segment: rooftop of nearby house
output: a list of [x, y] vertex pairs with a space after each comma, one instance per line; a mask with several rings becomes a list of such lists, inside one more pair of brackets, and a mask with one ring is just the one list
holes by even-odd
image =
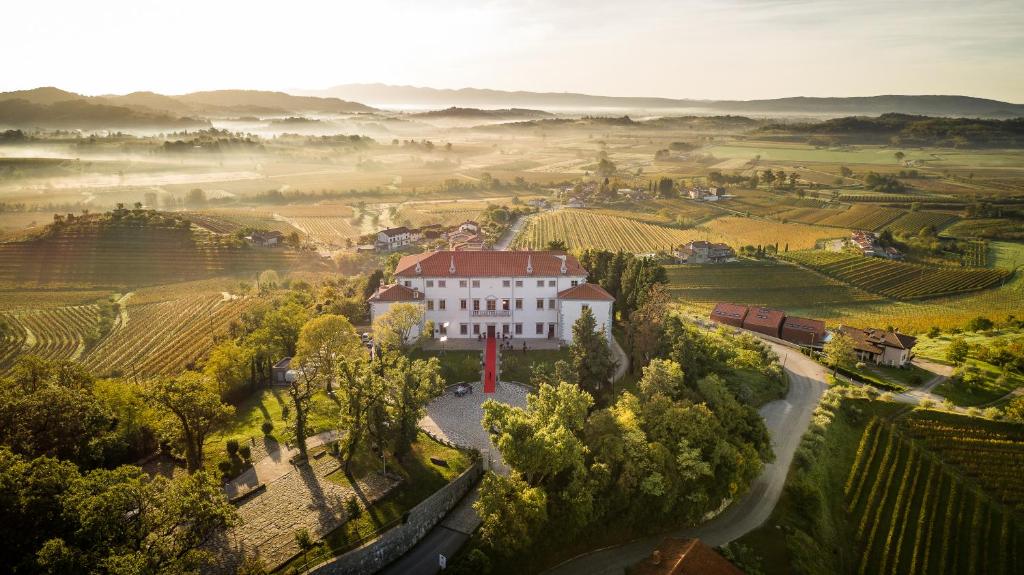
[[763, 327], [778, 328], [782, 323], [785, 316], [784, 311], [761, 307], [751, 307], [748, 312], [743, 324], [746, 324]]
[[576, 258], [560, 251], [461, 251], [442, 250], [405, 256], [401, 258], [396, 268], [395, 275], [401, 277], [514, 277], [540, 276], [547, 277], [564, 275], [575, 277], [586, 276], [588, 272], [584, 269]]
[[824, 321], [796, 316], [786, 316], [783, 327], [787, 329], [809, 332], [820, 334], [824, 334], [826, 326]]
[[420, 295], [417, 291], [399, 284], [394, 284], [390, 285], [381, 285], [376, 292], [370, 296], [369, 301], [374, 302], [394, 302], [415, 301], [420, 299]]
[[593, 283], [585, 283], [563, 290], [558, 293], [559, 298], [565, 300], [609, 301], [614, 301], [615, 298], [601, 286]]
[[631, 575], [744, 575], [741, 570], [698, 539], [685, 539], [665, 538], [653, 554], [635, 566], [629, 571]]
[[911, 350], [916, 344], [916, 338], [905, 334], [873, 328], [862, 329], [849, 326], [840, 326], [839, 331], [848, 336], [854, 341], [854, 347], [859, 350], [880, 353], [887, 347]]
[[394, 237], [410, 233], [410, 229], [404, 226], [399, 227], [391, 228], [383, 230], [377, 233], [390, 237]]
[[747, 306], [729, 303], [718, 303], [712, 312], [712, 316], [733, 318], [742, 320], [746, 315], [748, 311]]

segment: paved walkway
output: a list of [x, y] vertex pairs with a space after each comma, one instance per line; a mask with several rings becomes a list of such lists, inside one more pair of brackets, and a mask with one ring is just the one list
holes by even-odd
[[451, 388], [428, 405], [426, 416], [419, 421], [419, 426], [434, 436], [460, 446], [476, 448], [483, 454], [485, 460], [489, 459], [492, 467], [496, 472], [507, 473], [508, 470], [497, 451], [491, 443], [489, 435], [482, 427], [483, 410], [482, 403], [489, 399], [515, 406], [526, 407], [526, 396], [530, 390], [526, 386], [502, 381], [497, 381], [495, 393], [485, 395], [478, 385], [473, 393], [457, 398]]
[[[242, 495], [262, 484], [270, 484], [296, 469], [289, 461], [299, 453], [298, 448], [286, 446], [283, 448], [277, 443], [277, 449], [270, 449], [265, 457], [261, 458], [250, 468], [226, 485], [224, 489], [229, 499]], [[332, 442], [340, 437], [341, 433], [337, 431], [326, 431], [308, 438], [306, 442], [307, 450]]]
[[[313, 540], [319, 540], [348, 520], [347, 501], [355, 496], [362, 508], [366, 509], [396, 486], [399, 482], [375, 472], [357, 480], [355, 487], [333, 481], [327, 477], [340, 469], [339, 461], [328, 455], [310, 459], [307, 465], [293, 466], [287, 461], [299, 452], [297, 448], [286, 448], [273, 451], [229, 485], [234, 489], [249, 488], [251, 483], [264, 484], [266, 488], [240, 503], [237, 509], [240, 522], [229, 531], [227, 539], [223, 544], [237, 556], [258, 556], [271, 571], [298, 554], [300, 550], [294, 534], [301, 529], [307, 529]], [[308, 438], [307, 445], [310, 449], [320, 446], [337, 438], [339, 433], [331, 431]]]
[[537, 214], [528, 214], [517, 219], [505, 232], [493, 246], [493, 250], [508, 250], [511, 244], [524, 228], [527, 222]]

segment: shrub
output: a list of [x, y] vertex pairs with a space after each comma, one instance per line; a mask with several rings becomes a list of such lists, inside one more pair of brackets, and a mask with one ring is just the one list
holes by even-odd
[[239, 450], [239, 443], [237, 439], [231, 439], [227, 440], [226, 445], [226, 449], [229, 456], [233, 457], [237, 455]]
[[350, 496], [346, 502], [346, 508], [348, 516], [350, 520], [357, 518], [361, 515], [362, 509], [359, 504], [358, 499], [354, 496]]
[[310, 549], [315, 546], [315, 545], [309, 532], [306, 528], [303, 528], [294, 532], [295, 541], [301, 549], [305, 551]]
[[249, 445], [242, 445], [238, 450], [239, 454], [243, 460], [249, 461], [252, 457], [251, 448]]
[[935, 401], [927, 398], [923, 398], [918, 404], [920, 408], [926, 409], [934, 407], [937, 403]]
[[941, 333], [940, 329], [936, 326], [932, 326], [929, 330], [927, 334], [928, 337], [933, 339], [938, 337]]
[[861, 370], [863, 370], [866, 366], [867, 365], [863, 362], [857, 362], [855, 365], [856, 369]]
[[454, 575], [488, 575], [493, 569], [491, 561], [488, 555], [478, 548], [475, 548], [467, 554], [465, 558], [460, 561], [454, 566], [453, 571]]
[[273, 422], [269, 420], [262, 422], [261, 428], [262, 432], [265, 436], [270, 436], [274, 428]]
[[224, 460], [218, 463], [218, 468], [221, 473], [226, 476], [231, 470], [232, 465], [230, 461]]
[[289, 416], [290, 412], [290, 407], [287, 405], [283, 405], [281, 415], [282, 413], [282, 418], [283, 420], [287, 420]]

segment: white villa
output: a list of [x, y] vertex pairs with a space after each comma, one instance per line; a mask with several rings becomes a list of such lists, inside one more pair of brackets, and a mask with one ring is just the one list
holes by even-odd
[[587, 307], [595, 314], [598, 328], [603, 327], [610, 340], [612, 336], [612, 309], [614, 297], [601, 287], [586, 281], [588, 273], [573, 256], [558, 251], [436, 251], [401, 257], [395, 272], [396, 283], [382, 286], [369, 298], [371, 320], [386, 312], [393, 303], [406, 302], [422, 305], [425, 309], [424, 320], [434, 322], [436, 336], [455, 338], [501, 337], [519, 339], [556, 339], [565, 345], [572, 342], [572, 326]]

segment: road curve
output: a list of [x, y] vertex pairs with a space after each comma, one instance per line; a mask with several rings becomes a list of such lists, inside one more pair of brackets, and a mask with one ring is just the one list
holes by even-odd
[[718, 546], [732, 541], [757, 528], [767, 521], [780, 497], [795, 451], [810, 422], [811, 416], [827, 386], [825, 370], [818, 364], [795, 350], [773, 343], [767, 342], [778, 353], [789, 378], [790, 385], [786, 398], [763, 405], [760, 412], [766, 423], [776, 457], [775, 463], [767, 464], [746, 495], [714, 519], [698, 527], [640, 539], [626, 544], [589, 553], [569, 560], [547, 571], [548, 575], [619, 575], [625, 573], [626, 568], [646, 558], [666, 535], [681, 537], [698, 537], [710, 546]]

